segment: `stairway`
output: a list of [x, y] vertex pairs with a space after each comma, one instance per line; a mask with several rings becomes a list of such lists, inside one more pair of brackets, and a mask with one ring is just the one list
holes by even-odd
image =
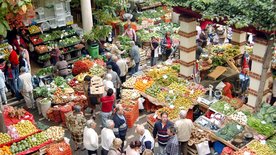
[[24, 103], [24, 99], [18, 100], [17, 101], [16, 97], [12, 97], [12, 93], [10, 91], [6, 93], [7, 101], [7, 105], [12, 106], [14, 106], [19, 105]]

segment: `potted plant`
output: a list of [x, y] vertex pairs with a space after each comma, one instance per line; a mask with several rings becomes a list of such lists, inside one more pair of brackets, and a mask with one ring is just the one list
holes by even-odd
[[87, 41], [89, 54], [93, 57], [91, 58], [97, 58], [99, 54], [99, 45], [101, 40], [105, 40], [106, 38], [112, 30], [112, 27], [108, 25], [98, 25], [100, 26], [95, 26], [91, 31], [83, 36], [84, 40]]

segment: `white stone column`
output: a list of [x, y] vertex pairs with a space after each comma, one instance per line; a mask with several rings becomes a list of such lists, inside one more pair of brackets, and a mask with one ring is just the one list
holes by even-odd
[[180, 14], [176, 13], [177, 12], [172, 12], [172, 22], [175, 23], [179, 23], [179, 20]]
[[[265, 40], [260, 38], [256, 38], [255, 41], [253, 48], [253, 53], [250, 57], [252, 60], [252, 68], [250, 72], [249, 73], [250, 79], [250, 83], [248, 93], [248, 102], [247, 104], [252, 107], [256, 107], [259, 104], [257, 100], [258, 94], [261, 93], [259, 88], [263, 89], [263, 92], [261, 102], [266, 100], [267, 96], [268, 98], [269, 89], [268, 87], [269, 81], [272, 81], [272, 74], [270, 71], [269, 66], [268, 68], [265, 75], [262, 75], [264, 70], [267, 66], [263, 66], [265, 65], [265, 61], [269, 61], [269, 65], [270, 67], [271, 55], [266, 56], [266, 52], [270, 52], [268, 48], [268, 40]], [[262, 77], [264, 80], [264, 85], [262, 88]], [[265, 78], [263, 77], [261, 76], [265, 76]]]
[[197, 33], [196, 28], [196, 19], [194, 18], [184, 16], [180, 16], [179, 18], [180, 24], [180, 28], [179, 32], [180, 38], [180, 47], [179, 45], [180, 53], [180, 74], [185, 77], [191, 77], [191, 76], [193, 73], [193, 68], [195, 61], [196, 63], [195, 55], [197, 46], [196, 45], [196, 37]]
[[89, 32], [92, 30], [93, 25], [92, 12], [91, 5], [91, 1], [89, 0], [81, 0], [81, 8], [82, 18], [82, 22], [84, 33]]
[[246, 38], [246, 32], [235, 29], [232, 29], [233, 32], [232, 37], [232, 42], [230, 42], [234, 45], [238, 45], [240, 48], [242, 54], [243, 54], [245, 50]]

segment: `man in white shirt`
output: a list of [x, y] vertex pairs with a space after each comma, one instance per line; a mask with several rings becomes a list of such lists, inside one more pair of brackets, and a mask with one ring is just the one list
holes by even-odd
[[22, 73], [19, 76], [19, 89], [22, 95], [23, 96], [26, 103], [26, 105], [28, 109], [33, 108], [35, 108], [34, 103], [33, 93], [32, 76], [31, 74], [26, 72], [26, 68], [25, 67], [21, 67], [20, 72]]
[[149, 149], [153, 151], [154, 145], [154, 139], [150, 132], [148, 131], [150, 130], [145, 129], [143, 125], [137, 125], [135, 132], [139, 134], [140, 136], [140, 141], [142, 145], [141, 144], [141, 149], [142, 153], [146, 150], [144, 149]]
[[98, 141], [98, 135], [95, 131], [96, 125], [95, 121], [91, 119], [87, 121], [86, 126], [84, 129], [83, 139], [83, 143], [85, 148], [88, 152], [88, 155], [97, 155], [97, 150], [99, 146]]
[[175, 126], [177, 130], [177, 136], [178, 140], [180, 143], [180, 149], [183, 154], [183, 155], [187, 155], [187, 148], [188, 140], [190, 139], [192, 130], [194, 127], [193, 123], [190, 119], [186, 119], [187, 111], [183, 110], [181, 110], [179, 114], [180, 118], [180, 119], [175, 122]]
[[102, 145], [101, 155], [107, 155], [109, 150], [112, 145], [113, 141], [115, 138], [115, 136], [113, 130], [115, 124], [114, 124], [113, 120], [109, 120], [105, 121], [107, 122], [107, 127], [103, 128], [101, 132], [101, 147]]
[[119, 68], [121, 72], [119, 76], [122, 84], [124, 82], [126, 81], [126, 75], [128, 71], [128, 66], [126, 60], [122, 59], [121, 56], [117, 56], [115, 60], [115, 61]]

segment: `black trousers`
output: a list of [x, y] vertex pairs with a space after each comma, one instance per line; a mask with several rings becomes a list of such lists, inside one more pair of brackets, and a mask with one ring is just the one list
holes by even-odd
[[127, 75], [123, 76], [120, 77], [121, 83], [124, 83], [126, 80], [126, 76]]
[[97, 150], [93, 151], [90, 150], [86, 150], [88, 151], [88, 155], [97, 155]]
[[103, 149], [101, 151], [101, 155], [108, 155], [108, 152], [110, 151]]
[[275, 103], [276, 99], [276, 97], [273, 97], [273, 94], [270, 101], [270, 105], [273, 105]]

